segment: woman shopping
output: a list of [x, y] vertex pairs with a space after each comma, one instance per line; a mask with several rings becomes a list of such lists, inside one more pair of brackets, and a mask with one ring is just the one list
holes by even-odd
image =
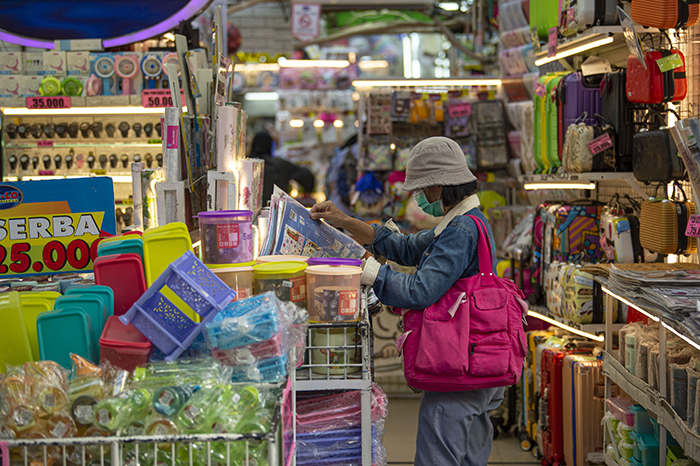
[[[476, 294], [484, 302], [498, 301], [500, 296], [515, 295], [518, 291], [491, 288], [481, 289], [475, 284], [480, 274], [483, 283], [504, 287], [492, 274], [495, 268], [495, 258], [488, 252], [495, 250], [491, 228], [479, 208], [476, 178], [468, 167], [463, 151], [457, 143], [446, 137], [432, 137], [417, 144], [411, 152], [407, 165], [404, 189], [412, 192], [419, 207], [427, 214], [443, 218], [435, 228], [412, 235], [403, 235], [390, 219], [384, 226], [371, 225], [343, 214], [330, 201], [315, 205], [311, 210], [312, 219], [324, 219], [335, 226], [347, 230], [373, 254], [379, 254], [402, 265], [418, 267], [416, 273], [411, 275], [394, 272], [386, 265], [381, 266], [374, 258], [368, 258], [363, 268], [362, 283], [372, 287], [382, 304], [408, 310], [422, 310], [417, 317], [424, 322], [415, 366], [420, 369], [421, 359], [447, 358], [447, 365], [435, 360], [436, 367], [446, 367], [444, 375], [445, 384], [427, 385], [431, 390], [425, 388], [420, 406], [415, 466], [434, 466], [486, 465], [491, 451], [493, 430], [488, 414], [502, 403], [506, 383], [500, 384], [496, 377], [498, 368], [484, 366], [498, 366], [497, 353], [511, 345], [519, 346], [522, 339], [522, 326], [517, 317], [511, 318], [503, 303], [510, 300], [506, 296], [498, 304], [481, 306], [492, 309], [478, 331], [504, 323], [510, 330], [497, 334], [505, 339], [490, 347], [473, 343], [474, 325], [469, 323], [469, 311], [473, 322], [479, 314], [469, 310], [462, 311], [463, 304]], [[446, 342], [426, 341], [428, 312], [434, 313], [445, 309], [445, 322], [455, 317], [456, 332], [454, 342], [445, 333]], [[484, 388], [460, 390], [453, 373], [463, 376], [481, 371]], [[511, 380], [519, 377], [518, 359], [520, 351], [518, 347], [516, 358], [506, 355], [503, 371], [511, 373]], [[454, 373], [449, 367], [454, 361], [467, 360], [466, 352], [471, 354], [471, 370], [464, 364]], [[404, 361], [409, 386], [408, 351], [404, 346]], [[480, 336], [491, 338], [498, 329], [490, 328]], [[459, 313], [466, 314], [466, 324], [460, 326]], [[455, 353], [446, 355], [429, 354], [430, 351]], [[409, 323], [409, 312], [405, 317], [406, 331]], [[453, 351], [443, 351], [447, 344]], [[412, 338], [408, 330], [403, 337]]]

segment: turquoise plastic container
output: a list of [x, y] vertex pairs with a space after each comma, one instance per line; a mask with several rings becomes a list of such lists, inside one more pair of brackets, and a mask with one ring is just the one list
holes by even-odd
[[143, 260], [143, 241], [140, 237], [133, 235], [135, 237], [113, 242], [101, 243], [98, 245], [97, 252], [98, 257], [110, 255], [128, 254], [130, 253], [139, 254]]
[[67, 369], [71, 369], [71, 352], [94, 362], [98, 362], [94, 355], [91, 338], [92, 329], [90, 317], [82, 308], [65, 308], [64, 309], [43, 313], [37, 318], [37, 331], [40, 354], [42, 360], [53, 360], [60, 364]]
[[[653, 427], [654, 433], [654, 437], [658, 443], [660, 440], [660, 429], [658, 423], [654, 418], [650, 417], [649, 419]], [[672, 446], [680, 446], [680, 444], [676, 441], [667, 429], [667, 445]]]
[[94, 285], [86, 288], [69, 288], [65, 294], [70, 296], [83, 295], [94, 295], [100, 298], [105, 306], [106, 314], [105, 323], [108, 318], [114, 314], [114, 303], [115, 301], [114, 292], [110, 287], [101, 285]]
[[97, 356], [99, 345], [99, 340], [107, 318], [106, 311], [102, 298], [93, 294], [68, 294], [56, 299], [55, 310], [70, 309], [81, 309], [89, 316], [91, 327], [91, 334], [92, 354]]
[[653, 434], [654, 430], [652, 425], [650, 421], [650, 417], [646, 409], [640, 405], [633, 405], [630, 407], [630, 411], [634, 416], [634, 431], [640, 434]]
[[641, 462], [643, 466], [659, 466], [659, 442], [651, 435], [640, 435], [637, 440], [638, 447], [641, 452], [642, 461]]

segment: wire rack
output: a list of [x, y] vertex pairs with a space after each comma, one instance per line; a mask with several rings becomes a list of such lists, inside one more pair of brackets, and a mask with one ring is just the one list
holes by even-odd
[[267, 464], [271, 466], [289, 466], [292, 461], [294, 446], [292, 431], [292, 419], [291, 382], [280, 384], [274, 386], [280, 389], [269, 432], [241, 434], [229, 433], [108, 437], [91, 437], [48, 439], [44, 438], [11, 440], [0, 443], [0, 464], [14, 466], [62, 465], [99, 466], [123, 465], [128, 466], [153, 465], [224, 466], [247, 466]]

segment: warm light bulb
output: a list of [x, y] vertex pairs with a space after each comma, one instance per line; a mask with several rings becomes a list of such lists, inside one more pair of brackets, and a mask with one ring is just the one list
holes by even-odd
[[335, 120], [333, 124], [336, 128], [342, 128], [344, 125], [343, 121], [341, 120]]
[[393, 143], [390, 144], [390, 148], [393, 152], [396, 148], [396, 145]]
[[324, 126], [324, 122], [321, 120], [318, 119], [314, 121], [313, 125], [317, 128], [322, 128]]
[[289, 121], [289, 126], [293, 128], [302, 128], [304, 125], [304, 121], [300, 119], [293, 119]]

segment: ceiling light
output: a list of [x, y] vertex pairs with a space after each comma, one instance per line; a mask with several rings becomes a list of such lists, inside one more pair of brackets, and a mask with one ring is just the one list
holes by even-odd
[[455, 2], [441, 2], [443, 3], [438, 3], [438, 7], [446, 11], [457, 11], [461, 8], [460, 7], [459, 3]]
[[344, 122], [341, 120], [335, 120], [333, 124], [335, 128], [342, 128], [344, 126]]
[[318, 119], [313, 122], [314, 127], [318, 128], [322, 128], [324, 126], [324, 122], [322, 120]]
[[236, 71], [240, 70], [245, 72], [266, 71], [279, 71], [280, 67], [279, 63], [247, 63], [249, 64], [236, 65]]
[[524, 184], [524, 190], [545, 190], [552, 189], [587, 190], [591, 190], [596, 188], [596, 184], [591, 182], [583, 183], [571, 183], [567, 182], [557, 183], [548, 183], [528, 183]]
[[[0, 108], [3, 114], [7, 116], [21, 116], [64, 115], [111, 115], [160, 114], [164, 114], [164, 108], [160, 107], [152, 108], [148, 108], [133, 106], [121, 106], [119, 107], [75, 107], [60, 109], [29, 109], [21, 107], [10, 107]], [[182, 111], [187, 111], [185, 106]]]
[[396, 148], [396, 145], [393, 143], [390, 144], [390, 148], [393, 152]]
[[607, 37], [605, 38], [559, 52], [554, 57], [544, 57], [535, 61], [535, 66], [540, 66], [564, 58], [581, 53], [585, 51], [589, 50], [609, 44], [614, 41], [614, 37]]
[[347, 68], [351, 63], [347, 60], [291, 60], [287, 59], [283, 61], [282, 60], [278, 61], [280, 66], [286, 68], [307, 68], [311, 67], [324, 68]]
[[363, 70], [372, 69], [378, 69], [387, 68], [389, 65], [388, 61], [384, 60], [367, 60], [365, 61], [360, 61], [358, 64], [359, 68]]
[[690, 339], [687, 337], [683, 335], [673, 328], [664, 322], [662, 322], [663, 326], [666, 328], [670, 330], [679, 337], [697, 349], [700, 350], [700, 345], [697, 344], [699, 343], [694, 342]]
[[167, 32], [169, 33], [166, 33], [162, 36], [167, 40], [173, 42], [175, 41], [175, 37], [173, 33]]
[[244, 95], [245, 100], [250, 101], [271, 101], [278, 100], [279, 96], [278, 92], [249, 92]]
[[289, 126], [293, 128], [302, 128], [304, 125], [304, 121], [300, 119], [293, 119], [289, 121]]
[[605, 336], [592, 334], [575, 328], [553, 319], [531, 310], [529, 310], [527, 315], [536, 318], [563, 329], [575, 334], [581, 336], [591, 339], [595, 341], [602, 342], [605, 340]]
[[471, 79], [467, 78], [461, 79], [405, 79], [399, 80], [395, 79], [381, 80], [356, 80], [352, 82], [352, 85], [357, 88], [388, 87], [457, 87], [480, 86], [497, 86], [501, 84], [501, 78], [479, 78]]

